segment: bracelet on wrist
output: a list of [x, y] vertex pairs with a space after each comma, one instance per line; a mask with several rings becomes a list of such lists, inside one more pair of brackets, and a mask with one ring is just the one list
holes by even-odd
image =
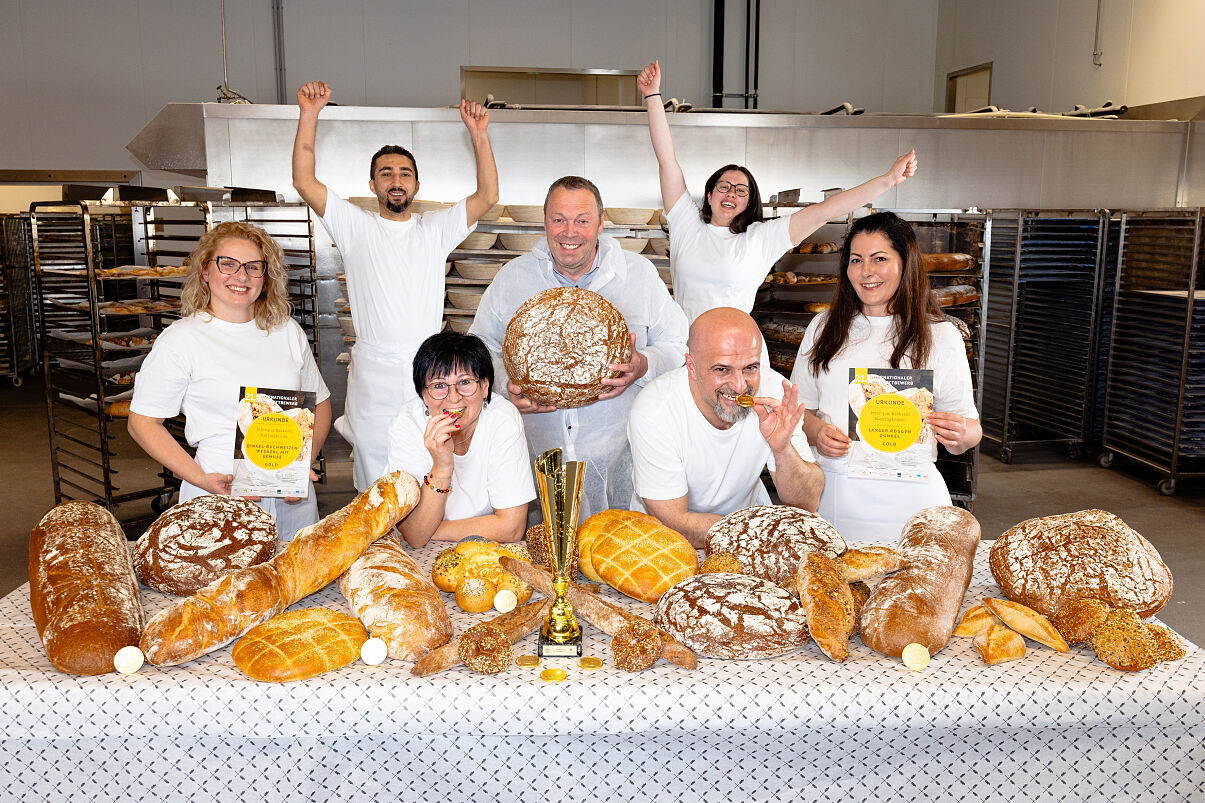
[[647, 100], [652, 97], [660, 97], [661, 95], [660, 91], [655, 93], [651, 93], [643, 96], [644, 99]]
[[441, 489], [433, 485], [430, 481], [429, 475], [425, 475], [423, 479], [423, 485], [432, 489], [436, 494], [448, 494], [452, 491], [449, 480], [449, 487], [445, 489]]

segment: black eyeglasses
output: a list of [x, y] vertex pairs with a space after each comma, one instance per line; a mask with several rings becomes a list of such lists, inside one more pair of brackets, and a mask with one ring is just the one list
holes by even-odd
[[447, 397], [452, 387], [455, 387], [460, 397], [465, 398], [474, 396], [478, 392], [481, 379], [460, 379], [453, 386], [441, 380], [424, 385], [433, 400], [441, 400]]
[[242, 262], [232, 257], [224, 256], [217, 256], [212, 259], [221, 273], [228, 275], [233, 275], [238, 273], [240, 269], [245, 270], [247, 276], [251, 278], [263, 277], [267, 271], [269, 263], [265, 260], [258, 260]]
[[733, 184], [726, 181], [719, 181], [713, 188], [721, 195], [726, 194], [730, 191], [734, 192], [737, 197], [747, 197], [749, 194], [749, 186], [740, 184]]

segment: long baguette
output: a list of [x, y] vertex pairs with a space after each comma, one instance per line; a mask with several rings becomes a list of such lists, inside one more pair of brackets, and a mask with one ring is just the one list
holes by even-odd
[[95, 675], [114, 671], [114, 654], [123, 647], [137, 644], [143, 621], [143, 611], [126, 537], [112, 513], [94, 503], [75, 501], [62, 503], [51, 509], [32, 530], [29, 543], [30, 600], [34, 622], [51, 664], [61, 672], [79, 675]]
[[297, 533], [285, 550], [268, 563], [233, 572], [155, 616], [143, 631], [140, 645], [148, 661], [157, 665], [173, 665], [189, 661], [226, 644], [339, 577], [377, 539], [386, 533], [418, 503], [419, 485], [412, 476], [399, 471], [383, 476], [345, 507]]
[[[576, 611], [605, 633], [613, 636], [628, 623], [641, 622], [655, 625], [651, 620], [629, 612], [620, 607], [581, 587], [571, 584], [565, 595]], [[548, 596], [552, 595], [551, 575], [547, 569], [504, 556], [500, 560], [502, 567]], [[663, 643], [662, 658], [685, 669], [696, 669], [698, 664], [696, 654], [661, 628], [657, 628]]]
[[[485, 622], [501, 630], [513, 645], [523, 638], [539, 629], [545, 619], [551, 600], [547, 598], [525, 604]], [[462, 663], [459, 657], [457, 639], [428, 652], [413, 665], [411, 672], [414, 676], [422, 677], [452, 668]]]
[[900, 657], [903, 648], [911, 643], [920, 643], [933, 655], [947, 644], [955, 627], [955, 621], [971, 579], [974, 555], [980, 540], [980, 526], [972, 514], [960, 508], [949, 506], [937, 506], [920, 510], [905, 523], [897, 550], [904, 558], [905, 568], [883, 579], [861, 608], [861, 639], [871, 649], [889, 656]]

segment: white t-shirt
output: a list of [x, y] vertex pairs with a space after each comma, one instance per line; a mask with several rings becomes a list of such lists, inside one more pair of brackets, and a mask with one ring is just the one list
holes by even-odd
[[[535, 498], [536, 494], [521, 415], [511, 402], [495, 393], [492, 400], [482, 410], [467, 453], [454, 457], [451, 493], [446, 497], [445, 520], [458, 520], [491, 514], [497, 510], [525, 504]], [[404, 404], [389, 426], [387, 471], [401, 469], [420, 479], [429, 473], [433, 465], [433, 459], [423, 443], [428, 418], [423, 400], [419, 397]]]
[[[725, 515], [754, 504], [770, 504], [769, 494], [760, 480], [763, 467], [776, 470], [771, 450], [760, 431], [758, 418], [753, 411], [727, 430], [718, 429], [705, 418], [690, 393], [688, 368], [683, 366], [653, 380], [638, 396], [628, 418], [628, 436], [632, 451], [634, 482], [633, 509], [645, 510], [639, 497], [650, 499], [675, 499], [687, 494], [690, 511]], [[775, 371], [764, 372], [757, 394], [781, 400], [783, 377]], [[814, 461], [801, 425], [792, 436], [792, 445], [803, 460]]]
[[705, 223], [700, 216], [700, 209], [685, 191], [667, 215], [671, 245], [671, 270], [675, 298], [691, 322], [708, 309], [726, 306], [750, 312], [754, 305], [756, 293], [775, 262], [793, 246], [789, 232], [790, 216], [752, 224], [744, 233], [734, 234], [728, 228]]
[[201, 312], [172, 323], [157, 339], [136, 376], [130, 411], [154, 418], [170, 418], [182, 412], [186, 418], [185, 437], [189, 444], [197, 448], [196, 461], [208, 473], [229, 473], [233, 470], [235, 433], [240, 386], [315, 391], [318, 403], [327, 399], [330, 394], [320, 374], [303, 330], [292, 318], [269, 333], [258, 328], [255, 322], [231, 323]]
[[325, 215], [320, 219], [338, 248], [343, 260], [352, 315], [358, 341], [392, 352], [414, 351], [420, 343], [442, 328], [445, 265], [447, 256], [475, 227], [466, 225], [466, 201], [462, 200], [449, 209], [413, 215], [405, 222], [388, 220], [355, 206], [328, 189]]

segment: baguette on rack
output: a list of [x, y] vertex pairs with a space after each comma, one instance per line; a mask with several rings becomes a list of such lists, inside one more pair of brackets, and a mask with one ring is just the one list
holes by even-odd
[[[545, 619], [551, 600], [545, 599], [527, 603], [482, 623], [497, 628], [513, 644], [539, 629]], [[411, 668], [411, 674], [422, 677], [455, 667], [462, 663], [459, 653], [459, 638], [434, 649], [422, 656]]]
[[143, 610], [126, 537], [111, 512], [91, 502], [72, 501], [56, 505], [36, 525], [30, 535], [29, 548], [30, 599], [34, 623], [52, 665], [61, 672], [78, 675], [95, 675], [114, 671], [114, 655], [123, 647], [137, 644], [143, 623]]
[[189, 661], [220, 647], [339, 577], [373, 543], [405, 516], [417, 503], [420, 491], [416, 479], [399, 470], [383, 476], [341, 510], [298, 532], [285, 550], [269, 562], [231, 573], [156, 615], [143, 631], [140, 645], [149, 662], [158, 665], [173, 665]]

